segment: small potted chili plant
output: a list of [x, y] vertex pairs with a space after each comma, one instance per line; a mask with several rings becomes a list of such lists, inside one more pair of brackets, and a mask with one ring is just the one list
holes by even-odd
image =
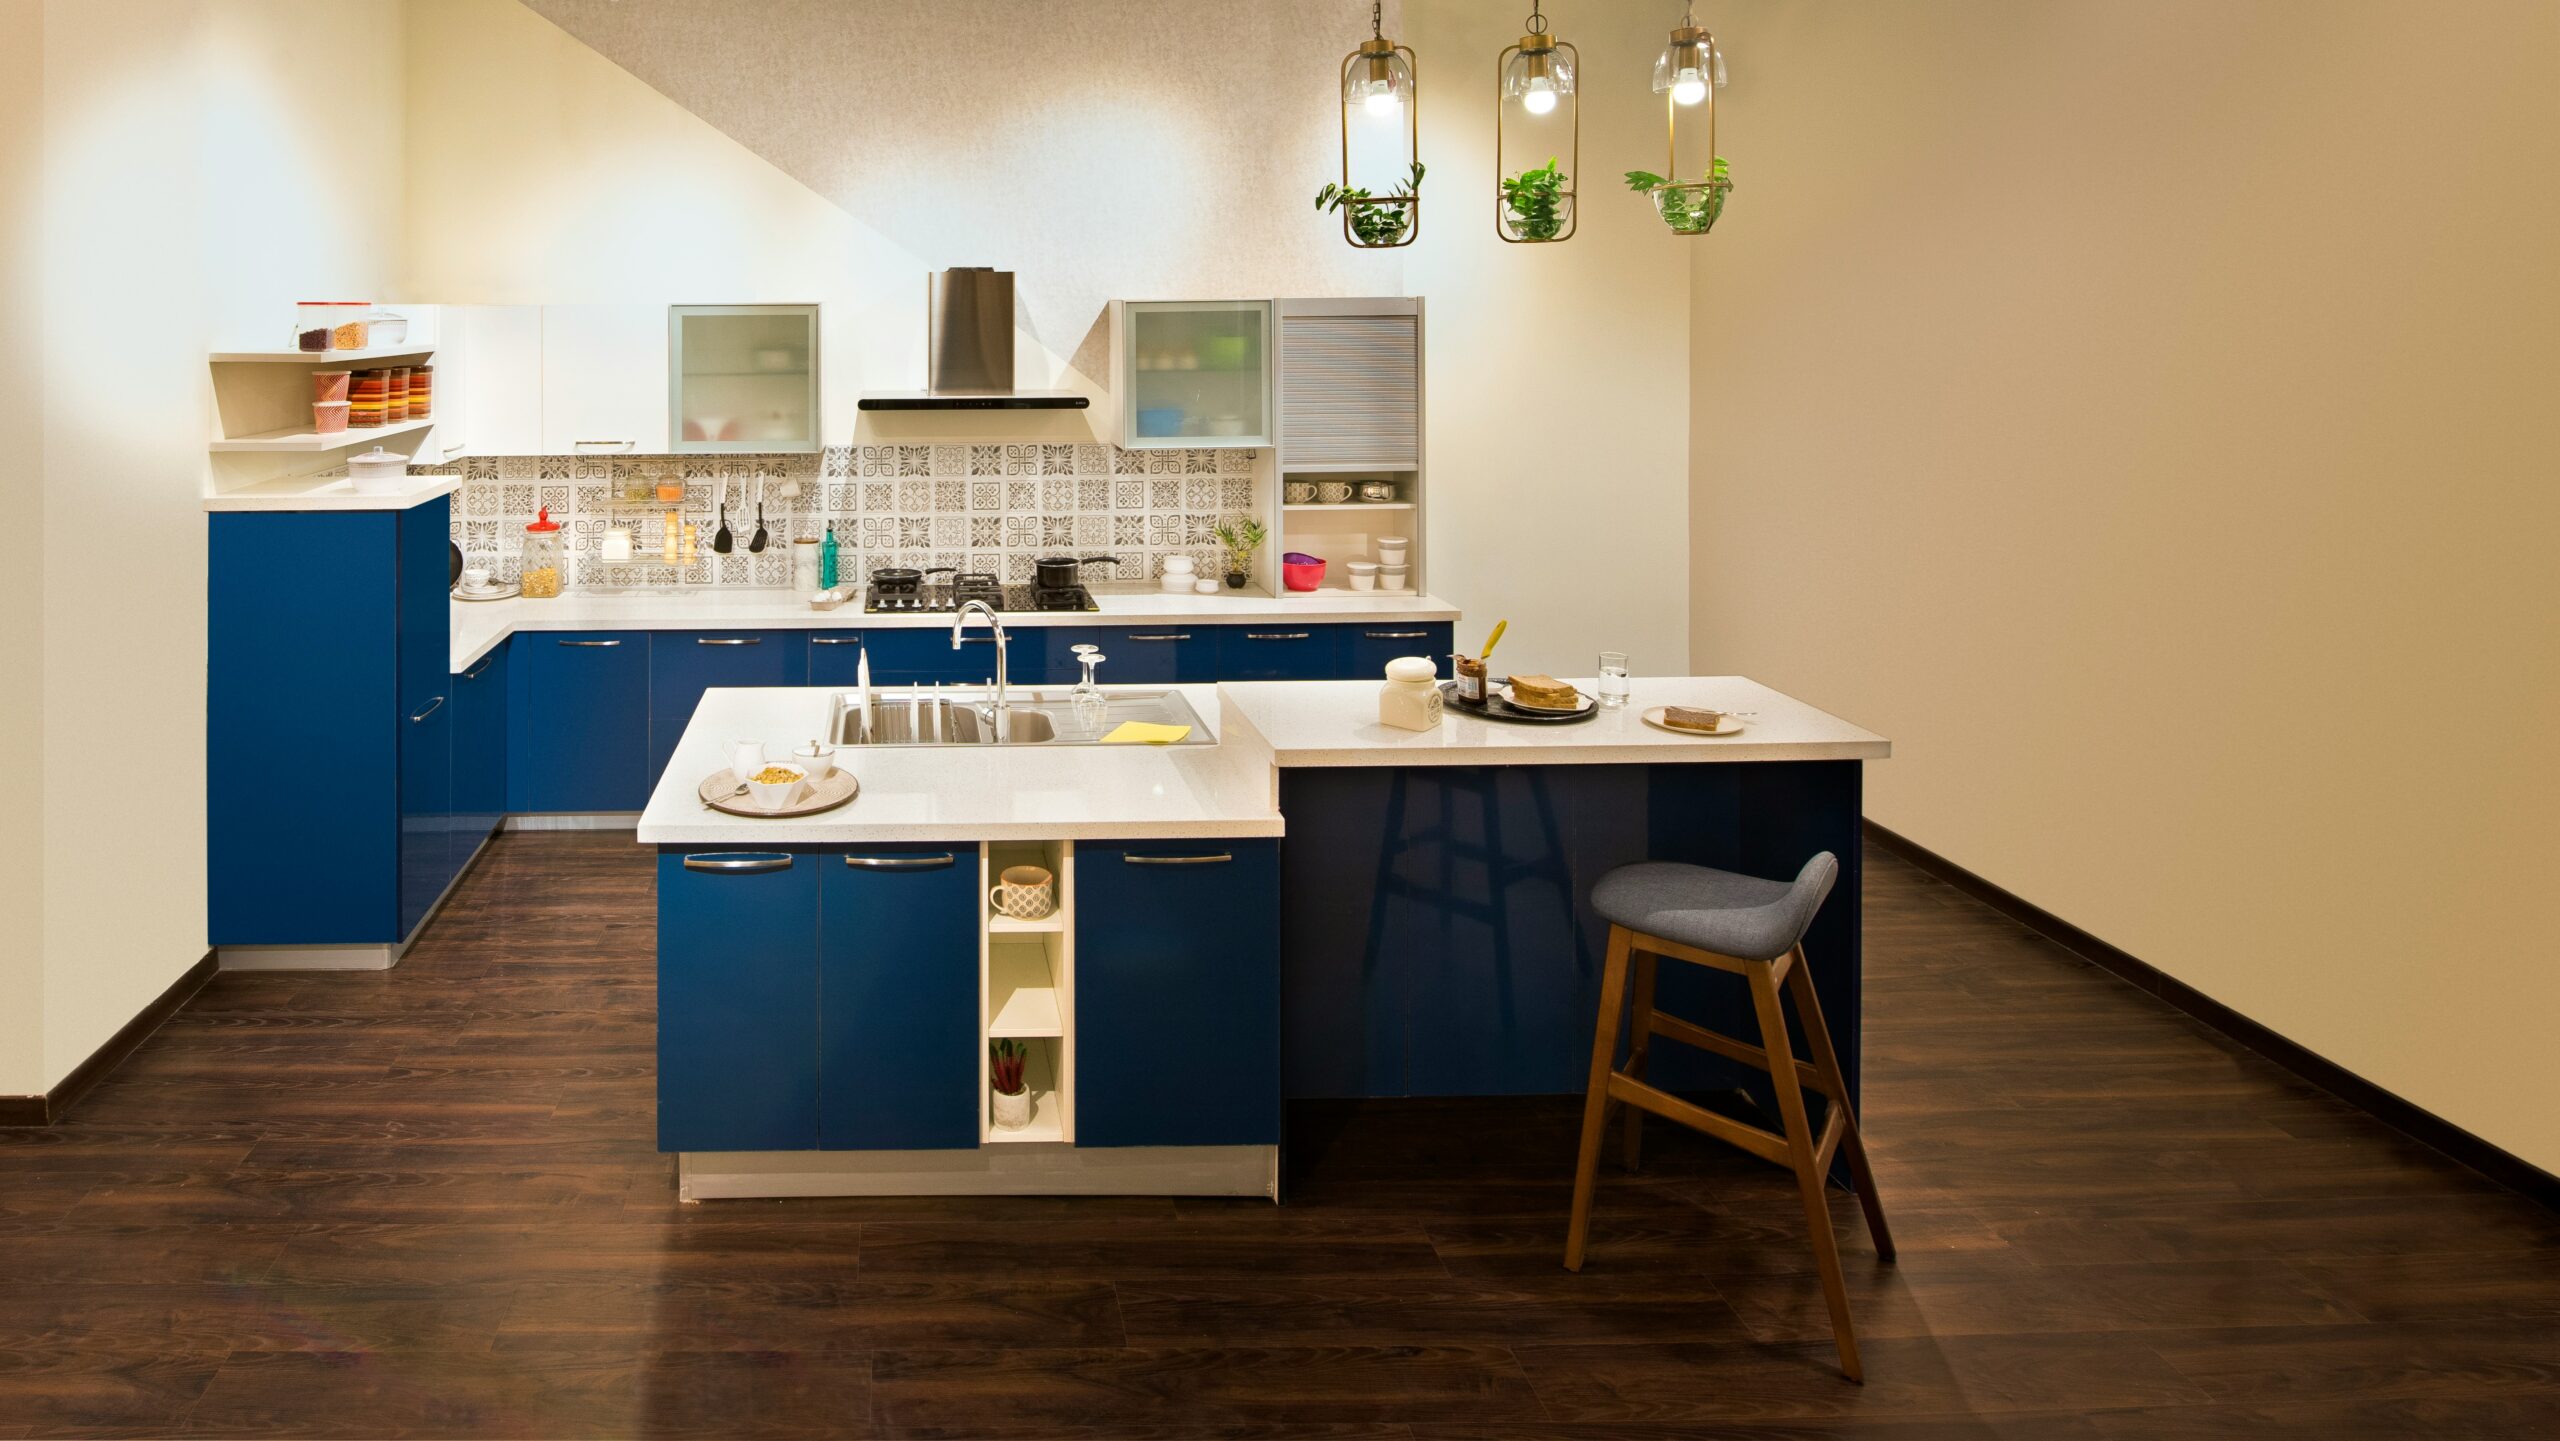
[[994, 1126], [1004, 1130], [1019, 1130], [1027, 1126], [1031, 1117], [1031, 1099], [1025, 1078], [1025, 1067], [1029, 1052], [1025, 1044], [1004, 1038], [990, 1044], [990, 1066]]

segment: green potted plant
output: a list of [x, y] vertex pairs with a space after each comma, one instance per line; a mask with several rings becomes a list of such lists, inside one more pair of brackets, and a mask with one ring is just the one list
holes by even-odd
[[1225, 582], [1228, 588], [1241, 589], [1247, 584], [1253, 553], [1267, 540], [1267, 528], [1258, 520], [1247, 516], [1230, 521], [1221, 521], [1212, 528], [1213, 537], [1225, 548], [1227, 555]]
[[1661, 219], [1678, 235], [1705, 235], [1719, 219], [1725, 198], [1732, 187], [1726, 160], [1716, 155], [1704, 180], [1681, 183], [1643, 169], [1626, 172], [1628, 188], [1649, 195]]
[[1004, 1038], [990, 1043], [990, 1072], [993, 1101], [993, 1125], [1002, 1130], [1021, 1130], [1028, 1124], [1031, 1116], [1031, 1100], [1025, 1077], [1025, 1067], [1029, 1052], [1027, 1044]]
[[1565, 188], [1566, 180], [1558, 159], [1552, 156], [1546, 164], [1498, 181], [1503, 204], [1501, 218], [1507, 237], [1522, 241], [1552, 241], [1561, 238], [1572, 222], [1574, 195]]
[[1366, 187], [1347, 187], [1329, 182], [1316, 194], [1315, 207], [1321, 212], [1336, 210], [1344, 211], [1347, 235], [1355, 246], [1366, 248], [1388, 248], [1402, 244], [1411, 231], [1425, 166], [1419, 160], [1411, 164], [1408, 176], [1388, 197], [1377, 197]]

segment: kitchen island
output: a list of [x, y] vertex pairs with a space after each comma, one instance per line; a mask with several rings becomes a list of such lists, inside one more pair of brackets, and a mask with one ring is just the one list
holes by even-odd
[[[640, 819], [639, 840], [660, 852], [660, 1146], [678, 1153], [686, 1198], [784, 1194], [1155, 1192], [1276, 1195], [1284, 1097], [1570, 1093], [1583, 1084], [1604, 928], [1583, 900], [1607, 867], [1652, 857], [1786, 876], [1816, 849], [1838, 854], [1846, 874], [1806, 945], [1853, 1087], [1858, 1055], [1857, 845], [1860, 765], [1890, 754], [1885, 740], [1742, 677], [1639, 678], [1631, 706], [1572, 726], [1505, 726], [1454, 713], [1436, 732], [1397, 732], [1376, 724], [1374, 683], [1321, 681], [1174, 687], [1216, 743], [1158, 747], [1067, 745], [856, 747], [843, 752], [863, 791], [842, 810], [805, 818], [736, 817], [706, 810], [695, 793], [740, 738], [792, 745], [826, 732], [839, 693], [822, 687], [707, 691]], [[984, 1058], [991, 1037], [1029, 1046], [1035, 1118], [1020, 1132], [992, 1124]], [[986, 891], [1005, 867], [1028, 863], [1056, 876], [1057, 913], [1030, 922], [991, 914]], [[1708, 705], [1742, 714], [1746, 730], [1713, 740], [1663, 733], [1638, 718], [1656, 704]], [[1666, 968], [1663, 1005], [1735, 1029], [1734, 997]], [[1710, 1057], [1676, 1068], [1655, 1071], [1676, 1087], [1729, 1086], [1739, 1079]]]

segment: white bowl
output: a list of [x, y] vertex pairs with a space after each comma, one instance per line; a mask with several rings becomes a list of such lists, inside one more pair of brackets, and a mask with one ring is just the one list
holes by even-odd
[[814, 748], [806, 746], [795, 749], [788, 764], [804, 769], [812, 782], [821, 781], [827, 778], [835, 768], [836, 749], [831, 746], [819, 745]]
[[467, 567], [460, 573], [464, 588], [472, 590], [484, 590], [490, 588], [491, 576], [490, 570], [484, 567]]
[[796, 800], [807, 780], [808, 772], [800, 766], [769, 761], [763, 770], [781, 769], [789, 771], [793, 778], [787, 782], [769, 783], [747, 778], [750, 797], [759, 808], [770, 811], [779, 810]]
[[1189, 594], [1194, 592], [1195, 584], [1195, 577], [1188, 573], [1164, 575], [1160, 582], [1160, 588], [1163, 592], [1177, 594]]
[[1214, 579], [1203, 577], [1196, 581], [1193, 588], [1196, 593], [1204, 595], [1216, 595], [1220, 589], [1220, 582]]

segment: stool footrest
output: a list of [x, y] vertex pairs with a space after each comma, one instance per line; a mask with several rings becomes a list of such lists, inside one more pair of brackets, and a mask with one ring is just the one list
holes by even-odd
[[1787, 1141], [1781, 1136], [1710, 1111], [1614, 1070], [1608, 1076], [1606, 1093], [1609, 1098], [1676, 1121], [1780, 1166], [1793, 1164]]
[[[1642, 1028], [1634, 1038], [1639, 1044], [1647, 1035], [1660, 1036], [1746, 1064], [1766, 1072], [1771, 1070], [1770, 1058], [1764, 1049], [1709, 1030], [1685, 1019], [1655, 1010], [1641, 1020]], [[1815, 1067], [1805, 1061], [1793, 1061], [1800, 1085], [1838, 1101], [1826, 1077]]]

